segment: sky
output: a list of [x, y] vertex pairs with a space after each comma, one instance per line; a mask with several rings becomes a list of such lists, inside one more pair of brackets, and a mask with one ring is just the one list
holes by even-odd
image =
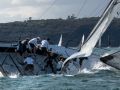
[[17, 21], [22, 21], [26, 20], [30, 17], [32, 17], [33, 20], [39, 19], [50, 19], [63, 18], [63, 19], [67, 18], [68, 15], [72, 15], [73, 14], [77, 17], [79, 18], [88, 17], [100, 16], [109, 2], [111, 0], [0, 0], [0, 23], [3, 23]]

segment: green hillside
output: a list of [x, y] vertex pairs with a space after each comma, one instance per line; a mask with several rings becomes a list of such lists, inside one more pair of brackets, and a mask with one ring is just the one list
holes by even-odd
[[[22, 22], [19, 21], [7, 23], [1, 23], [0, 26], [0, 41], [10, 42], [17, 41], [20, 39], [23, 40], [21, 39], [27, 38], [25, 37], [31, 38], [39, 36], [43, 38], [44, 37], [49, 37], [51, 39], [51, 43], [57, 44], [59, 40], [60, 35], [63, 34], [63, 40], [64, 45], [69, 44], [67, 45], [74, 46], [78, 45], [80, 41], [83, 34], [85, 34], [85, 37], [87, 37], [90, 32], [93, 28], [97, 22], [99, 18], [92, 17], [94, 18], [89, 18], [77, 19], [73, 18], [63, 19], [56, 19], [38, 20], [29, 20]], [[111, 42], [112, 47], [113, 46], [119, 46], [120, 44], [120, 19], [116, 18], [118, 19], [114, 19], [112, 23], [108, 29], [107, 31], [102, 38], [102, 44], [103, 46], [107, 46], [108, 44], [108, 34]]]

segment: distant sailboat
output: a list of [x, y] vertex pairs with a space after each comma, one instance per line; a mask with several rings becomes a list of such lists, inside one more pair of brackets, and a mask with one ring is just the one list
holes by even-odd
[[118, 12], [116, 11], [119, 1], [120, 0], [111, 0], [107, 7], [103, 13], [100, 19], [96, 25], [93, 29], [92, 31], [82, 46], [80, 51], [76, 53], [73, 54], [64, 61], [63, 66], [64, 68], [64, 66], [68, 61], [73, 59], [76, 58], [80, 58], [87, 57], [91, 55], [96, 44], [101, 37], [104, 33], [112, 21], [115, 16], [115, 12], [116, 13]]
[[85, 35], [84, 37], [84, 33], [82, 37], [82, 38], [78, 46], [73, 48], [72, 46], [72, 48], [77, 50], [80, 51], [82, 44], [83, 46]]
[[81, 42], [80, 47], [84, 44], [84, 38], [85, 38], [84, 34], [83, 34]]
[[58, 46], [62, 46], [62, 33], [59, 41]]

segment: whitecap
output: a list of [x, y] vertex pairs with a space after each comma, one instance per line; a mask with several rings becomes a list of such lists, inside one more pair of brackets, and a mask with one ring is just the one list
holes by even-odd
[[19, 73], [11, 73], [11, 74], [7, 76], [10, 78], [18, 78], [19, 77]]

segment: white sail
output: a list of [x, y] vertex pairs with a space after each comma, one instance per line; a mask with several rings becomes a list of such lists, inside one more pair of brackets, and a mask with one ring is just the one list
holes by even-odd
[[62, 33], [59, 41], [58, 46], [62, 46]]
[[85, 38], [84, 33], [82, 37], [82, 38], [79, 44], [76, 49], [77, 50], [79, 51], [80, 50], [82, 45], [83, 45], [84, 41], [84, 36]]
[[77, 45], [79, 46], [73, 47], [68, 47], [71, 49], [76, 50], [76, 52], [80, 51], [82, 44], [83, 46], [85, 35], [84, 37], [84, 33], [81, 39], [79, 44]]
[[78, 50], [80, 50], [82, 45], [84, 44], [84, 38], [85, 38], [84, 34], [83, 34], [80, 44], [78, 46]]
[[69, 60], [73, 59], [74, 58], [87, 57], [91, 55], [95, 46], [97, 42], [101, 37], [104, 33], [110, 24], [114, 17], [115, 16], [114, 13], [116, 13], [116, 9], [118, 5], [118, 0], [111, 0], [111, 1], [105, 10], [101, 17], [101, 18], [93, 29], [89, 36], [88, 37], [86, 41], [81, 48], [81, 50], [79, 52], [75, 53], [66, 59], [63, 65]]

